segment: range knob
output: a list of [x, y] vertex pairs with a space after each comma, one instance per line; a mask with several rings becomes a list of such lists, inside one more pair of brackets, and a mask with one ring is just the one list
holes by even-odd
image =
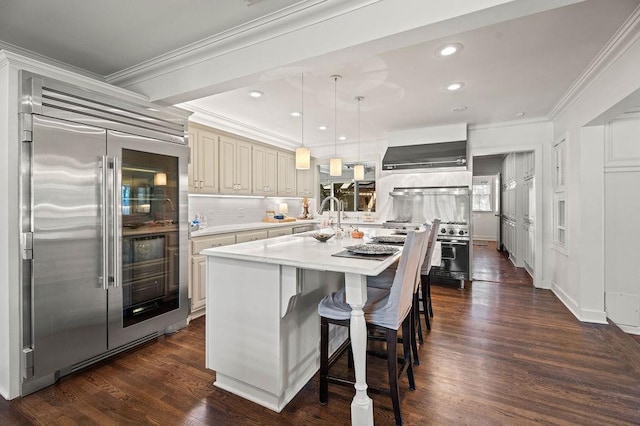
[[449, 230], [449, 234], [452, 235], [454, 234], [454, 230]]
[[443, 228], [439, 231], [443, 234], [447, 233], [446, 232], [446, 229], [444, 228]]
[[465, 232], [463, 231], [465, 230], [461, 230], [457, 233], [461, 236], [463, 236]]

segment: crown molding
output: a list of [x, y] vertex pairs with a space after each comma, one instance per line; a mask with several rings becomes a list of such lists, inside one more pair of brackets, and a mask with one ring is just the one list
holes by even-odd
[[513, 127], [552, 122], [545, 116], [526, 119], [522, 119], [491, 123], [468, 125], [468, 131], [478, 130], [482, 130], [498, 128]]
[[189, 119], [189, 121], [208, 126], [227, 132], [259, 141], [283, 148], [290, 149], [294, 149], [301, 146], [301, 142], [286, 138], [281, 136], [230, 118], [203, 109], [186, 102], [175, 106], [193, 112]]
[[0, 50], [5, 50], [9, 52], [12, 52], [25, 58], [28, 58], [41, 63], [50, 65], [54, 67], [87, 77], [97, 81], [106, 82], [103, 76], [63, 62], [52, 58], [20, 47], [0, 40]]
[[[47, 62], [42, 62], [34, 58], [10, 51], [6, 50], [0, 50], [0, 63], [9, 65], [18, 69], [22, 69], [47, 77], [67, 82], [88, 89], [116, 97], [134, 102], [140, 102], [149, 103], [148, 97], [139, 93], [109, 84], [100, 79], [96, 79], [85, 74], [79, 74], [75, 72]], [[163, 106], [163, 108], [172, 108]]]
[[304, 0], [273, 13], [238, 26], [202, 40], [172, 51], [136, 65], [106, 76], [105, 80], [112, 84], [127, 87], [164, 74], [180, 69], [254, 45], [351, 12], [383, 0], [345, 0], [341, 1], [319, 0]]
[[640, 6], [638, 6], [625, 21], [611, 38], [553, 107], [548, 114], [548, 118], [553, 121], [566, 112], [587, 89], [600, 77], [608, 70], [610, 66], [630, 48], [635, 43], [640, 39]]

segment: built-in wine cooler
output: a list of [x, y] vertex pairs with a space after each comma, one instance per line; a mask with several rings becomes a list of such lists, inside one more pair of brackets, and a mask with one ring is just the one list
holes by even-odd
[[26, 135], [21, 147], [22, 303], [22, 395], [27, 394], [54, 382], [60, 377], [116, 353], [186, 325], [188, 314], [187, 263], [187, 168], [188, 148], [185, 140], [186, 118], [178, 113], [164, 112], [126, 103], [23, 72], [22, 77], [21, 134]]

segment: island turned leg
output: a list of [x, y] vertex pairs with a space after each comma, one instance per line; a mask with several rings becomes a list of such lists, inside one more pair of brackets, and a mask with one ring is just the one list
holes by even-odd
[[356, 392], [351, 405], [351, 415], [352, 425], [363, 426], [368, 426], [373, 425], [373, 401], [367, 396], [366, 369], [366, 354], [367, 336], [366, 325], [364, 317], [363, 307], [367, 299], [367, 295], [366, 276], [357, 274], [345, 273], [346, 301], [352, 307], [350, 323], [351, 341], [353, 354], [355, 375], [356, 381], [355, 386]]

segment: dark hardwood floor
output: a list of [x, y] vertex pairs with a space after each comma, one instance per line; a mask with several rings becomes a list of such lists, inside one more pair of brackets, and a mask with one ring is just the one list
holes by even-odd
[[[550, 291], [533, 288], [509, 262], [488, 250], [483, 271], [493, 271], [494, 280], [477, 280], [460, 290], [454, 286], [432, 285], [435, 318], [420, 350], [421, 364], [414, 369], [417, 389], [409, 392], [405, 377], [401, 384], [401, 401], [405, 425], [509, 424], [611, 425], [640, 424], [640, 345], [613, 325], [580, 324]], [[349, 425], [352, 389], [331, 386], [328, 406], [318, 404], [318, 376], [314, 377], [284, 410], [278, 414], [214, 387], [215, 373], [204, 368], [204, 321], [200, 317], [185, 329], [73, 375], [62, 378], [57, 384], [32, 395], [11, 401], [0, 400], [0, 424], [79, 425], [100, 424], [217, 425]], [[394, 424], [390, 398], [373, 394], [376, 425]], [[382, 381], [387, 370], [384, 361], [372, 359], [368, 361], [369, 383]], [[335, 366], [347, 374], [346, 359]]]

